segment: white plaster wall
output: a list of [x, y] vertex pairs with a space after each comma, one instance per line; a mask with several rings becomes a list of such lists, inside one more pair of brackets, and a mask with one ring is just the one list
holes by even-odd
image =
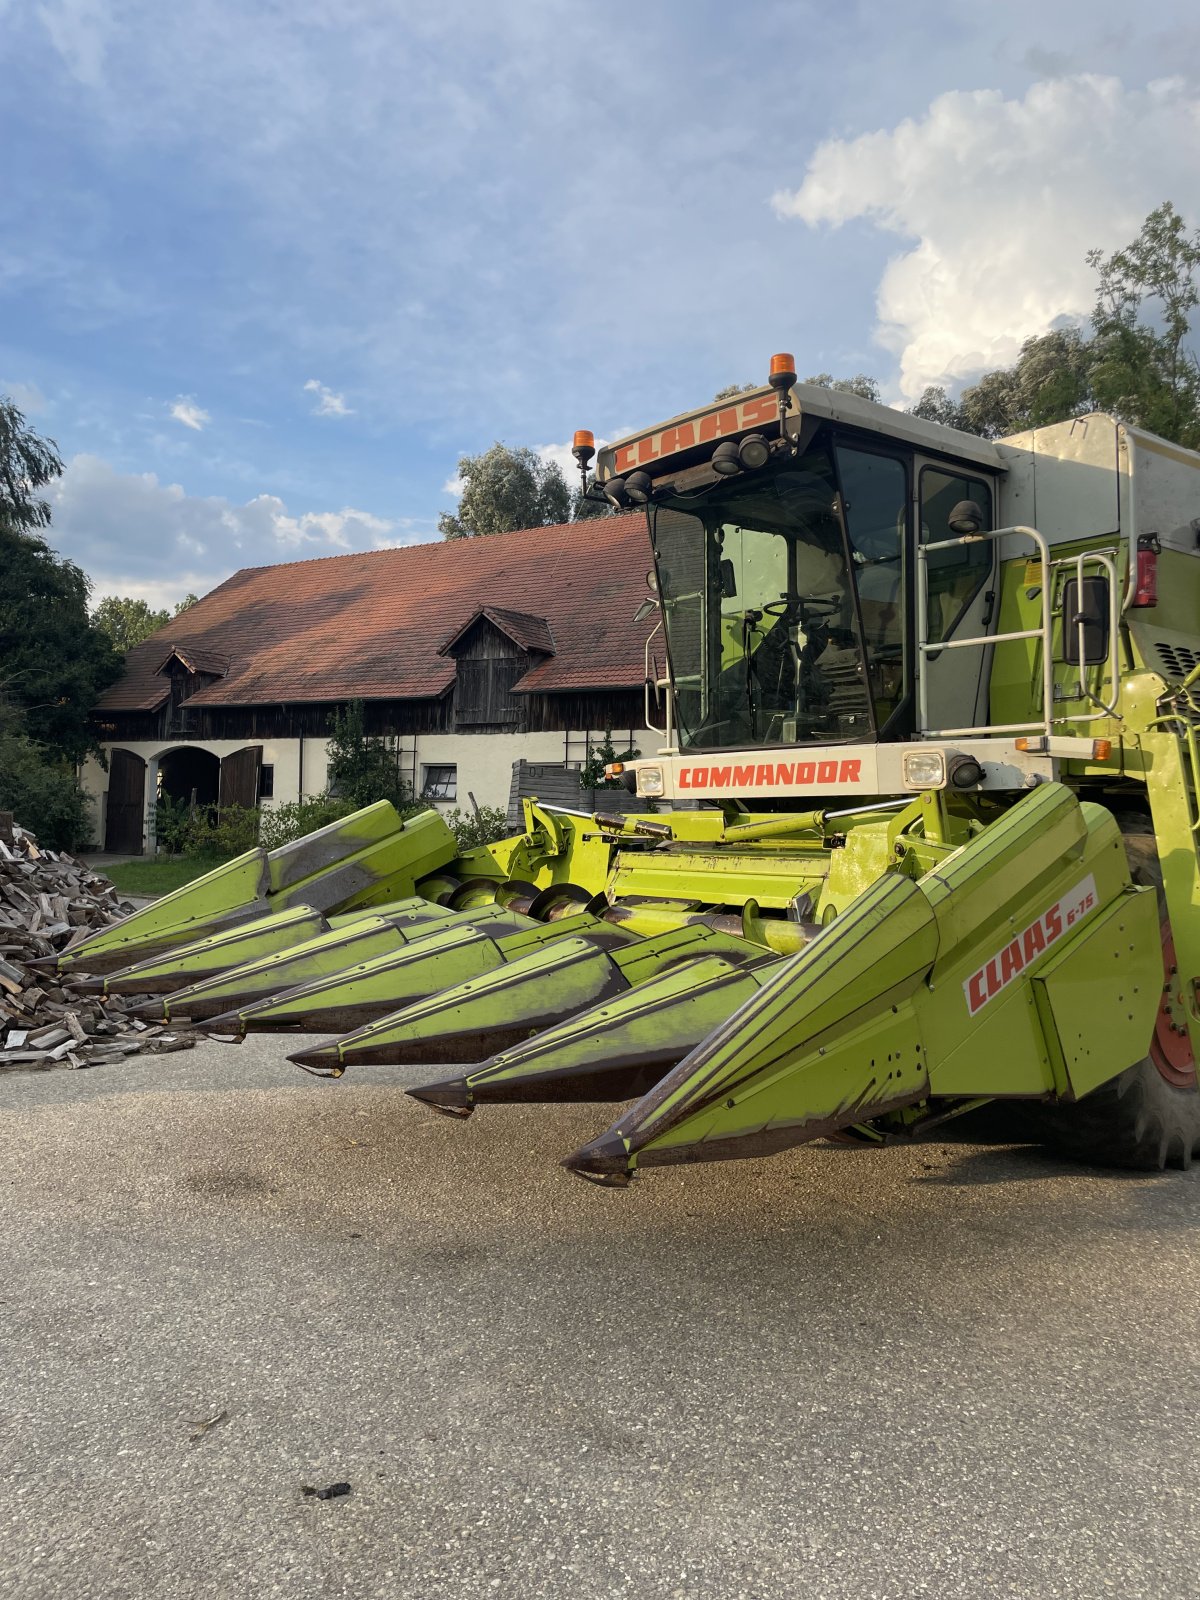
[[80, 783], [86, 799], [91, 825], [91, 842], [95, 848], [103, 848], [106, 816], [108, 773], [102, 769], [98, 760], [90, 754], [85, 760], [80, 773]]
[[535, 762], [558, 762], [563, 759], [564, 739], [562, 732], [547, 733], [423, 734], [416, 737], [416, 786], [419, 794], [427, 766], [453, 764], [457, 769], [457, 800], [438, 804], [437, 809], [444, 811], [457, 807], [470, 810], [469, 790], [479, 805], [507, 809], [514, 762], [519, 759]]
[[[415, 780], [419, 794], [427, 766], [453, 764], [457, 770], [457, 799], [438, 803], [438, 809], [470, 808], [469, 792], [479, 805], [507, 809], [514, 762], [520, 759], [551, 764], [564, 760], [564, 735], [561, 731], [540, 733], [422, 734], [405, 741], [415, 746]], [[327, 741], [322, 738], [304, 738], [301, 769], [301, 740], [262, 740], [262, 763], [274, 766], [273, 802], [288, 803], [301, 798], [301, 779], [305, 798], [324, 793], [327, 781]], [[159, 758], [182, 745], [203, 749], [221, 758], [261, 741], [235, 740], [117, 742], [120, 747], [137, 754], [147, 762], [146, 811], [155, 790]], [[82, 783], [92, 805], [96, 844], [103, 845], [108, 774], [90, 757], [83, 768]], [[655, 748], [654, 734], [647, 732], [639, 746], [644, 750]]]
[[[147, 763], [144, 813], [150, 813], [157, 784], [158, 761], [168, 752], [181, 747], [199, 748], [221, 758], [262, 742], [262, 763], [274, 766], [274, 800], [293, 801], [299, 798], [298, 788], [300, 745], [298, 740], [240, 740], [185, 741], [171, 740], [114, 742], [104, 745], [105, 750], [121, 747], [139, 756]], [[94, 821], [94, 840], [99, 847], [103, 847], [109, 774], [90, 756], [81, 775], [83, 787], [91, 802]], [[321, 792], [309, 786], [307, 772], [309, 741], [305, 740], [305, 787], [307, 793]], [[312, 741], [321, 746], [320, 787], [324, 784], [324, 741]], [[144, 849], [152, 849], [148, 831], [144, 831]]]

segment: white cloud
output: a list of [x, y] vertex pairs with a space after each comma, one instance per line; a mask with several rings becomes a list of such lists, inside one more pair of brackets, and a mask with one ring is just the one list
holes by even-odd
[[114, 592], [142, 596], [158, 604], [181, 598], [189, 589], [202, 594], [239, 567], [420, 542], [435, 535], [432, 525], [403, 518], [388, 519], [351, 506], [335, 511], [292, 511], [278, 495], [262, 493], [239, 505], [223, 497], [188, 495], [180, 484], [162, 483], [154, 473], [123, 474], [95, 455], [74, 456], [53, 492], [51, 542], [62, 554], [78, 562], [91, 577], [96, 595]]
[[0, 376], [0, 396], [7, 396], [26, 415], [35, 415], [48, 409], [46, 398], [36, 383], [4, 379]]
[[464, 481], [455, 473], [442, 484], [442, 494], [457, 499], [461, 498], [464, 487]]
[[345, 416], [354, 414], [353, 410], [346, 405], [343, 394], [335, 392], [314, 378], [307, 381], [304, 385], [304, 391], [313, 393], [318, 397], [314, 410], [315, 415], [330, 416]]
[[1188, 216], [1200, 209], [1200, 171], [1194, 154], [1200, 137], [1200, 99], [1178, 79], [1154, 81], [1142, 90], [1126, 89], [1117, 78], [1080, 75], [1035, 84], [1022, 99], [1005, 99], [999, 91], [951, 92], [935, 98], [924, 116], [858, 138], [827, 140], [813, 154], [799, 188], [773, 197], [778, 215], [836, 227], [860, 217], [915, 243], [888, 263], [877, 290], [878, 339], [900, 357], [900, 391], [911, 399], [927, 384], [966, 378], [1015, 358], [1023, 338], [1091, 312], [1096, 280], [1084, 257], [1090, 247], [1111, 250], [1135, 236], [1146, 212], [1169, 197]]
[[211, 419], [210, 414], [196, 403], [193, 397], [180, 395], [168, 408], [171, 417], [189, 429], [196, 431], [202, 431], [204, 427]]
[[[572, 453], [572, 447], [570, 443], [535, 445], [534, 451], [544, 462], [557, 464], [570, 488], [574, 489], [579, 486], [579, 467]], [[632, 430], [620, 428], [612, 432], [611, 438], [598, 436], [595, 440], [597, 451], [604, 448], [615, 439], [619, 439]], [[595, 469], [595, 456], [589, 466], [589, 473]]]

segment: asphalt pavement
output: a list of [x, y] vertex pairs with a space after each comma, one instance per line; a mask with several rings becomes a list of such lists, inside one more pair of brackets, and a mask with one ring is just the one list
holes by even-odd
[[[285, 1045], [257, 1041], [78, 1071], [0, 1077], [0, 1185], [4, 1269], [0, 1283], [0, 1595], [14, 1600], [173, 1597], [462, 1597], [710, 1597], [727, 1600], [1194, 1595], [1200, 1560], [1195, 1431], [1200, 1410], [1200, 1173], [1127, 1178], [1072, 1168], [1035, 1150], [954, 1143], [864, 1153], [817, 1145], [765, 1162], [652, 1172], [623, 1192], [597, 1190], [564, 1172], [557, 1159], [609, 1121], [605, 1108], [484, 1108], [466, 1125], [441, 1118], [401, 1094], [419, 1072], [366, 1067], [324, 1083], [284, 1063]], [[303, 1492], [342, 1481], [351, 1494], [323, 1501]]]

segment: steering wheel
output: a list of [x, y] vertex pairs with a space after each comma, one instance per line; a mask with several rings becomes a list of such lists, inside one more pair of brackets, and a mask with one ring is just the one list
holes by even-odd
[[764, 604], [762, 608], [764, 613], [778, 617], [785, 617], [799, 613], [802, 617], [806, 608], [813, 608], [816, 617], [829, 618], [841, 612], [842, 601], [822, 596], [806, 596], [802, 595], [791, 601], [786, 596], [777, 601]]

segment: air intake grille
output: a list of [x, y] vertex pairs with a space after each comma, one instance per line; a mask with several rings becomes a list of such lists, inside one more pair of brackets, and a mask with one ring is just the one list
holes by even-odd
[[1158, 641], [1156, 648], [1167, 674], [1172, 677], [1185, 678], [1200, 662], [1200, 652], [1177, 646], [1172, 646]]

